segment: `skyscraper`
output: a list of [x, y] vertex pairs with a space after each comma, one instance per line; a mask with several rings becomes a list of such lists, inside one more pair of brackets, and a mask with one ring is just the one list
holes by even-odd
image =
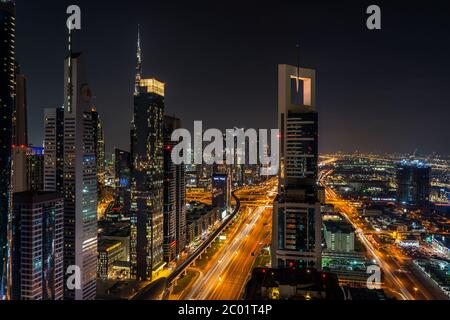
[[274, 203], [273, 216], [272, 259], [272, 266], [277, 268], [290, 267], [304, 268], [309, 267], [321, 268], [321, 221], [320, 204], [317, 198], [318, 160], [318, 117], [315, 107], [315, 70], [302, 68], [286, 65], [278, 65], [278, 119], [281, 136], [280, 150], [279, 188], [277, 197]]
[[65, 67], [64, 140], [64, 267], [66, 272], [70, 266], [76, 266], [80, 269], [81, 283], [81, 288], [72, 290], [66, 285], [64, 295], [65, 299], [74, 299], [79, 300], [94, 299], [96, 295], [97, 251], [97, 185], [95, 149], [94, 142], [91, 110], [90, 106], [91, 92], [86, 80], [83, 62], [81, 53], [71, 53], [66, 59]]
[[64, 164], [64, 107], [59, 107], [57, 108], [46, 108], [44, 111], [44, 191], [54, 191], [63, 194]]
[[212, 187], [212, 206], [215, 208], [219, 208], [221, 213], [226, 210], [230, 208], [231, 194], [231, 176], [228, 174], [222, 174], [216, 173], [212, 175], [211, 189]]
[[99, 187], [104, 184], [105, 174], [105, 148], [104, 133], [102, 123], [99, 114], [94, 106], [91, 111], [92, 122], [93, 128], [94, 148], [94, 152], [97, 160], [97, 175]]
[[27, 179], [27, 161], [28, 139], [27, 126], [28, 128], [27, 117], [27, 107], [26, 84], [26, 79], [24, 75], [19, 72], [19, 67], [17, 67], [16, 82], [16, 90], [15, 109], [13, 115], [13, 134], [12, 157], [13, 161], [12, 174], [12, 192], [18, 192], [27, 191], [29, 185]]
[[163, 207], [164, 217], [163, 229], [164, 235], [163, 245], [164, 261], [168, 263], [175, 259], [176, 255], [176, 244], [177, 240], [176, 235], [176, 210], [175, 206], [176, 198], [176, 169], [174, 164], [171, 159], [171, 152], [173, 145], [170, 138], [171, 132], [171, 126], [175, 124], [174, 122], [166, 116], [164, 118], [164, 203]]
[[429, 165], [423, 162], [416, 160], [402, 160], [397, 169], [396, 177], [397, 181], [397, 201], [401, 204], [416, 207], [425, 207], [429, 202], [430, 191], [431, 187], [430, 180], [430, 173], [431, 169]]
[[63, 201], [62, 195], [52, 192], [43, 192], [27, 191], [14, 194], [13, 227], [12, 274], [12, 299], [17, 300], [59, 300], [63, 298]]
[[123, 214], [129, 215], [130, 211], [131, 195], [131, 189], [130, 191], [131, 183], [131, 160], [130, 153], [126, 151], [118, 149], [115, 149], [114, 154], [115, 182], [115, 186], [117, 203], [121, 206]]
[[16, 75], [15, 68], [16, 64], [15, 57], [15, 6], [13, 1], [2, 0], [0, 3], [0, 33], [0, 57], [2, 57], [0, 63], [0, 164], [0, 301], [6, 297], [7, 291], [8, 234], [8, 218], [10, 214], [11, 204], [11, 148], [13, 141], [13, 135], [12, 118], [13, 118]]
[[131, 196], [131, 272], [139, 279], [151, 278], [152, 270], [156, 270], [162, 265], [163, 251], [163, 182], [164, 174], [163, 151], [164, 83], [154, 79], [142, 79], [138, 94], [134, 99], [134, 110], [131, 143], [132, 173]]
[[172, 162], [171, 155], [172, 148], [177, 144], [170, 139], [173, 131], [181, 127], [180, 119], [166, 115], [164, 118], [164, 258], [166, 262], [172, 261], [179, 255], [186, 245], [186, 230], [185, 183], [185, 169], [184, 165], [177, 165]]
[[131, 212], [130, 259], [132, 276], [138, 279], [151, 279], [153, 272], [163, 266], [163, 187], [164, 172], [163, 149], [164, 99], [164, 90], [165, 84], [155, 79], [141, 79], [140, 50], [140, 41], [138, 37], [138, 44], [137, 59], [138, 63], [136, 79], [140, 79], [134, 98], [134, 109], [131, 130], [131, 156], [132, 166], [131, 175], [132, 179], [131, 186]]

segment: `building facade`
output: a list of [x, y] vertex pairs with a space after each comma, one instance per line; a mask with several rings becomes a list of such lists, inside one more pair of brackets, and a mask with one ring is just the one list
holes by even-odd
[[63, 216], [64, 204], [62, 195], [51, 192], [43, 192], [27, 191], [14, 194], [13, 224], [12, 277], [12, 300], [59, 300], [63, 298]]
[[131, 257], [131, 274], [138, 279], [151, 279], [152, 273], [163, 265], [163, 190], [164, 169], [163, 152], [164, 144], [163, 135], [164, 113], [164, 83], [154, 79], [141, 79], [137, 94], [134, 98], [134, 110], [131, 133], [131, 159], [132, 163], [131, 178]]
[[94, 148], [94, 152], [96, 157], [97, 165], [97, 176], [99, 187], [104, 184], [105, 178], [105, 169], [106, 171], [105, 164], [106, 166], [105, 157], [105, 146], [104, 133], [102, 123], [98, 112], [94, 106], [91, 110], [91, 114], [93, 130]]
[[401, 204], [416, 207], [426, 207], [429, 203], [431, 186], [430, 179], [431, 168], [428, 164], [415, 160], [411, 161], [407, 160], [402, 160], [398, 167], [396, 175], [397, 183], [397, 201]]
[[355, 234], [353, 229], [351, 225], [343, 221], [323, 221], [324, 231], [324, 237], [327, 251], [346, 252], [353, 252], [355, 248], [354, 241], [355, 243]]
[[321, 215], [317, 192], [318, 164], [318, 117], [315, 107], [315, 70], [302, 68], [286, 65], [279, 65], [278, 72], [278, 120], [281, 137], [280, 148], [279, 188], [277, 197], [274, 202], [272, 244], [272, 266], [278, 268], [292, 267], [299, 268], [313, 267], [319, 269], [321, 268]]
[[10, 214], [11, 206], [11, 148], [13, 141], [13, 118], [16, 75], [15, 68], [16, 64], [15, 53], [15, 6], [13, 1], [1, 1], [0, 4], [0, 36], [0, 56], [2, 57], [0, 71], [0, 300], [6, 298], [7, 292], [7, 274], [8, 270], [7, 266], [8, 256], [8, 218]]
[[172, 148], [177, 144], [171, 138], [172, 132], [181, 127], [181, 123], [179, 119], [171, 116], [165, 116], [164, 119], [164, 261], [170, 262], [178, 257], [180, 253], [184, 248], [186, 244], [186, 218], [185, 195], [185, 169], [184, 165], [175, 165], [172, 161], [171, 156]]
[[57, 192], [63, 194], [64, 166], [64, 107], [59, 107], [57, 108], [46, 108], [44, 111], [44, 190]]
[[125, 260], [125, 254], [126, 250], [123, 242], [118, 240], [103, 239], [99, 241], [98, 248], [98, 278], [104, 280], [108, 279], [108, 276], [112, 269], [113, 264], [117, 261], [121, 261]]
[[187, 239], [188, 243], [200, 241], [205, 238], [208, 231], [221, 217], [221, 213], [218, 208], [196, 201], [191, 201], [193, 202], [188, 203], [186, 212], [187, 216]]
[[65, 270], [70, 270], [71, 265], [80, 268], [81, 284], [80, 289], [71, 289], [66, 285], [64, 299], [86, 300], [94, 299], [96, 295], [97, 255], [97, 180], [95, 151], [90, 103], [91, 97], [91, 92], [87, 83], [81, 53], [71, 53], [67, 58], [65, 63], [64, 144], [64, 262]]
[[131, 203], [131, 156], [129, 152], [119, 149], [115, 149], [114, 153], [115, 183], [116, 196], [117, 202], [120, 206], [123, 214], [129, 216]]
[[230, 175], [226, 174], [216, 174], [218, 173], [212, 175], [211, 181], [212, 191], [212, 206], [219, 209], [221, 212], [230, 209], [231, 193], [231, 180]]
[[40, 147], [29, 146], [27, 149], [27, 163], [26, 167], [27, 181], [27, 191], [44, 191], [44, 149]]
[[13, 134], [12, 157], [13, 161], [12, 174], [12, 192], [20, 192], [29, 190], [27, 178], [27, 153], [28, 149], [27, 110], [26, 81], [26, 77], [19, 72], [19, 67], [17, 67], [16, 82], [15, 109], [13, 115]]

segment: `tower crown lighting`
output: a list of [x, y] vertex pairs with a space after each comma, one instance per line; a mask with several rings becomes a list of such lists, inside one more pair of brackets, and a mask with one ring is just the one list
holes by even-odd
[[153, 78], [149, 79], [141, 79], [140, 82], [140, 87], [146, 87], [147, 93], [154, 93], [164, 97], [165, 89], [165, 83], [159, 81]]

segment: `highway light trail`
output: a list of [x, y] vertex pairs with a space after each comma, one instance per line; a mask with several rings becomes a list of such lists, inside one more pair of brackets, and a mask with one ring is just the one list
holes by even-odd
[[[185, 298], [199, 300], [208, 299], [208, 297], [224, 279], [223, 276], [227, 271], [234, 259], [239, 257], [241, 248], [248, 239], [245, 239], [255, 227], [265, 209], [264, 205], [255, 209], [249, 209], [250, 211], [245, 218], [244, 227], [240, 228], [232, 240], [224, 245], [220, 252], [220, 255], [216, 258], [217, 262], [207, 271], [201, 276], [199, 278], [189, 291]], [[246, 271], [242, 270], [244, 272], [248, 272]]]
[[[372, 256], [384, 272], [384, 273], [391, 283], [395, 285], [400, 292], [395, 292], [404, 300], [415, 300], [414, 296], [410, 293], [402, 282], [392, 271], [388, 263], [383, 260], [380, 253], [379, 254], [372, 244], [367, 238], [363, 231], [352, 219], [356, 209], [350, 202], [340, 198], [334, 190], [326, 186], [324, 182], [326, 177], [334, 172], [334, 170], [326, 170], [321, 172], [319, 181], [325, 188], [327, 202], [334, 204], [341, 212], [348, 222], [349, 221], [355, 230], [359, 238], [366, 249]], [[320, 166], [331, 164], [337, 160], [336, 158], [331, 158], [322, 161], [319, 165]]]
[[408, 291], [403, 283], [393, 273], [389, 265], [381, 258], [381, 254], [378, 253], [371, 243], [367, 238], [364, 233], [354, 222], [351, 217], [352, 214], [355, 209], [348, 202], [344, 200], [339, 198], [337, 194], [330, 188], [326, 186], [327, 201], [336, 205], [336, 207], [340, 210], [342, 214], [352, 225], [356, 231], [359, 238], [366, 249], [373, 257], [378, 264], [380, 266], [391, 283], [396, 285], [396, 287], [400, 290], [399, 295], [405, 300], [415, 300], [414, 296]]

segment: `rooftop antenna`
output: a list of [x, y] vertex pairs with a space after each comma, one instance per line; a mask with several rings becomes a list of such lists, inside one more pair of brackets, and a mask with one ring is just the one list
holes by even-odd
[[67, 99], [67, 110], [70, 114], [71, 112], [71, 108], [72, 88], [72, 26], [68, 24], [68, 50], [69, 54], [68, 59], [68, 74], [69, 72], [68, 78]]

